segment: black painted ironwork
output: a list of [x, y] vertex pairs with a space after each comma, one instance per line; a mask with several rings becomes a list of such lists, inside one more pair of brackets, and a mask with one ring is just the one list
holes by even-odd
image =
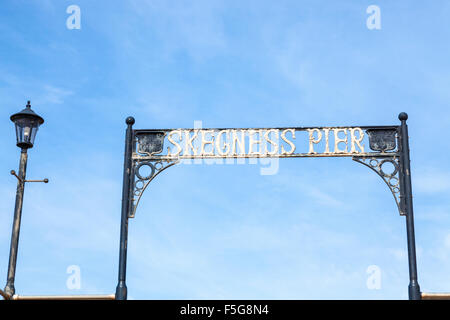
[[[421, 293], [417, 278], [416, 253], [415, 243], [410, 168], [408, 133], [406, 122], [408, 116], [404, 113], [399, 114], [400, 126], [335, 127], [334, 129], [364, 130], [368, 137], [371, 152], [364, 152], [356, 153], [342, 152], [315, 154], [317, 152], [289, 154], [266, 154], [267, 157], [350, 157], [355, 161], [366, 166], [379, 175], [388, 187], [394, 198], [400, 215], [406, 217], [409, 270], [410, 277], [409, 292], [409, 299], [421, 299]], [[214, 155], [185, 155], [175, 157], [163, 154], [164, 140], [168, 132], [175, 129], [159, 129], [133, 130], [134, 119], [130, 117], [127, 120], [126, 147], [125, 154], [121, 233], [121, 247], [119, 263], [119, 282], [116, 293], [116, 300], [126, 299], [125, 273], [126, 269], [126, 250], [128, 223], [128, 218], [134, 218], [138, 204], [144, 192], [152, 180], [161, 172], [177, 163], [182, 159], [190, 159], [218, 157]], [[274, 128], [270, 130], [286, 130], [305, 131], [318, 128], [304, 127], [294, 127], [292, 128]], [[236, 155], [225, 156], [235, 158], [243, 157], [250, 158], [250, 155]], [[216, 131], [238, 129], [202, 129]], [[269, 130], [256, 128], [251, 130]], [[193, 129], [176, 129], [177, 131]], [[320, 128], [326, 130], [332, 128]]]
[[117, 300], [127, 300], [126, 272], [127, 251], [128, 237], [128, 219], [130, 207], [131, 185], [134, 178], [132, 175], [132, 161], [131, 157], [132, 153], [134, 136], [132, 127], [135, 122], [134, 117], [128, 117], [126, 120], [127, 127], [125, 141], [124, 161], [123, 184], [121, 216], [120, 241], [119, 257], [119, 261], [118, 284], [117, 284], [115, 296]]
[[391, 129], [393, 130], [385, 129], [369, 129], [365, 131], [369, 136], [369, 145], [372, 150], [381, 152], [385, 152], [395, 150], [396, 146], [396, 140], [397, 130]]
[[406, 214], [407, 245], [408, 249], [408, 258], [410, 282], [409, 285], [409, 299], [414, 300], [420, 300], [421, 296], [420, 287], [418, 281], [415, 240], [414, 219], [413, 210], [411, 177], [409, 141], [408, 128], [406, 122], [408, 115], [402, 111], [398, 117], [401, 122], [400, 130], [401, 156], [401, 187], [402, 197]]
[[[386, 184], [391, 192], [393, 196], [395, 201], [400, 215], [404, 216], [405, 214], [404, 209], [402, 208], [400, 196], [400, 166], [398, 157], [386, 158], [371, 158], [357, 157], [353, 157], [353, 160], [362, 164], [368, 167], [372, 170], [379, 175]], [[385, 173], [382, 168], [386, 163], [390, 163], [393, 167], [392, 172]]]
[[[174, 162], [166, 161], [140, 161], [134, 168], [134, 173], [137, 180], [135, 180], [133, 186], [132, 184], [133, 195], [130, 201], [131, 207], [129, 213], [129, 218], [134, 218], [135, 216], [136, 209], [145, 190], [152, 180], [160, 173], [166, 169], [178, 163], [178, 161], [172, 161]], [[141, 175], [140, 170], [144, 167], [148, 167], [151, 173]]]
[[160, 132], [153, 132], [155, 131], [150, 132], [140, 131], [135, 134], [137, 142], [138, 148], [137, 153], [144, 154], [149, 156], [160, 153], [163, 151], [164, 140], [166, 133], [162, 131]]

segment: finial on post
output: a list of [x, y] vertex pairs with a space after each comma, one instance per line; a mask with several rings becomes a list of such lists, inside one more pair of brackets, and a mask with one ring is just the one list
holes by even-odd
[[132, 117], [130, 116], [126, 118], [126, 124], [129, 125], [133, 125], [135, 123], [135, 119]]
[[401, 112], [398, 117], [400, 121], [406, 121], [408, 118], [408, 114], [404, 112]]

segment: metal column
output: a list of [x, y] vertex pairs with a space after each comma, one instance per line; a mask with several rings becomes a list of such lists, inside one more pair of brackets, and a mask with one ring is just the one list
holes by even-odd
[[417, 271], [416, 254], [413, 210], [412, 191], [411, 180], [409, 143], [408, 128], [406, 122], [408, 115], [403, 112], [399, 114], [399, 119], [401, 122], [400, 132], [401, 140], [401, 175], [403, 203], [406, 216], [407, 244], [408, 250], [409, 275], [410, 279], [408, 290], [410, 300], [420, 300], [421, 296], [420, 287], [418, 281]]
[[125, 141], [124, 169], [123, 178], [123, 189], [122, 198], [121, 219], [120, 244], [119, 262], [118, 281], [116, 289], [116, 295], [115, 293], [116, 300], [127, 300], [126, 274], [127, 252], [128, 230], [128, 222], [130, 203], [132, 159], [133, 128], [132, 127], [136, 120], [132, 117], [128, 117], [126, 120], [127, 127]]
[[14, 285], [15, 279], [16, 267], [20, 229], [23, 201], [24, 191], [26, 175], [27, 159], [27, 149], [22, 147], [21, 152], [18, 178], [16, 195], [14, 215], [11, 240], [9, 261], [7, 279], [7, 283], [4, 290], [7, 296], [12, 297], [15, 293], [15, 289]]

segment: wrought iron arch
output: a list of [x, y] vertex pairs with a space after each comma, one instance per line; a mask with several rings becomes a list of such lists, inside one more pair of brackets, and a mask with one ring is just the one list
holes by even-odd
[[[329, 127], [253, 128], [232, 129], [165, 129], [133, 130], [134, 118], [130, 117], [126, 119], [127, 127], [125, 145], [124, 176], [123, 188], [119, 269], [119, 277], [116, 292], [116, 299], [127, 299], [127, 290], [125, 282], [128, 229], [128, 219], [135, 217], [137, 207], [144, 192], [155, 177], [168, 168], [178, 163], [183, 159], [238, 158], [338, 157], [351, 157], [353, 161], [363, 164], [377, 174], [386, 184], [393, 196], [400, 215], [406, 217], [409, 268], [410, 274], [409, 295], [410, 299], [421, 299], [421, 294], [417, 278], [416, 255], [414, 229], [408, 136], [406, 121], [408, 116], [404, 113], [399, 114], [400, 126]], [[245, 131], [250, 135], [258, 133], [261, 140], [264, 132], [267, 141], [275, 146], [274, 142], [266, 136], [272, 132], [281, 133], [281, 138], [292, 147], [289, 153], [281, 147], [281, 152], [273, 152], [268, 150], [264, 153], [253, 153], [251, 141], [248, 153], [240, 153], [228, 146], [229, 153], [225, 153], [225, 146], [220, 145], [220, 135], [229, 133], [235, 135], [238, 130]], [[294, 153], [295, 147], [286, 137], [287, 132], [295, 139], [295, 132], [303, 131], [309, 133], [309, 153]], [[181, 136], [184, 131], [186, 142], [186, 149], [192, 146], [193, 139], [202, 131], [201, 150], [200, 154], [192, 153], [181, 154], [181, 147], [174, 137], [177, 133], [180, 143], [182, 139]], [[204, 137], [208, 134], [215, 133], [219, 141], [216, 146], [217, 152], [212, 151], [205, 152], [204, 146], [215, 142]], [[323, 135], [323, 131], [325, 135], [325, 152], [319, 153], [314, 150], [314, 145], [319, 143]], [[328, 135], [332, 129], [334, 133], [335, 152], [330, 152]], [[180, 150], [176, 151], [168, 149], [164, 155], [164, 142], [166, 138]], [[364, 151], [361, 142], [367, 134], [370, 151]], [[351, 142], [339, 136], [339, 132], [344, 132], [347, 136], [347, 129], [351, 134]], [[390, 173], [383, 167], [389, 163], [393, 168]], [[345, 150], [339, 149], [339, 143], [346, 143]], [[141, 171], [145, 166], [150, 171], [146, 174]], [[351, 151], [346, 148], [351, 144]], [[354, 132], [359, 132], [359, 136]]]

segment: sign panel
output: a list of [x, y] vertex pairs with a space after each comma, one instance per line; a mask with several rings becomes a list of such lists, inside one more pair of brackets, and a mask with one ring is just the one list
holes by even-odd
[[358, 157], [391, 156], [397, 152], [397, 145], [398, 127], [392, 126], [390, 127], [343, 127], [273, 128], [257, 128], [197, 129], [134, 130], [137, 144], [133, 153], [133, 158], [140, 158], [165, 160], [219, 158], [262, 158], [305, 157]]

